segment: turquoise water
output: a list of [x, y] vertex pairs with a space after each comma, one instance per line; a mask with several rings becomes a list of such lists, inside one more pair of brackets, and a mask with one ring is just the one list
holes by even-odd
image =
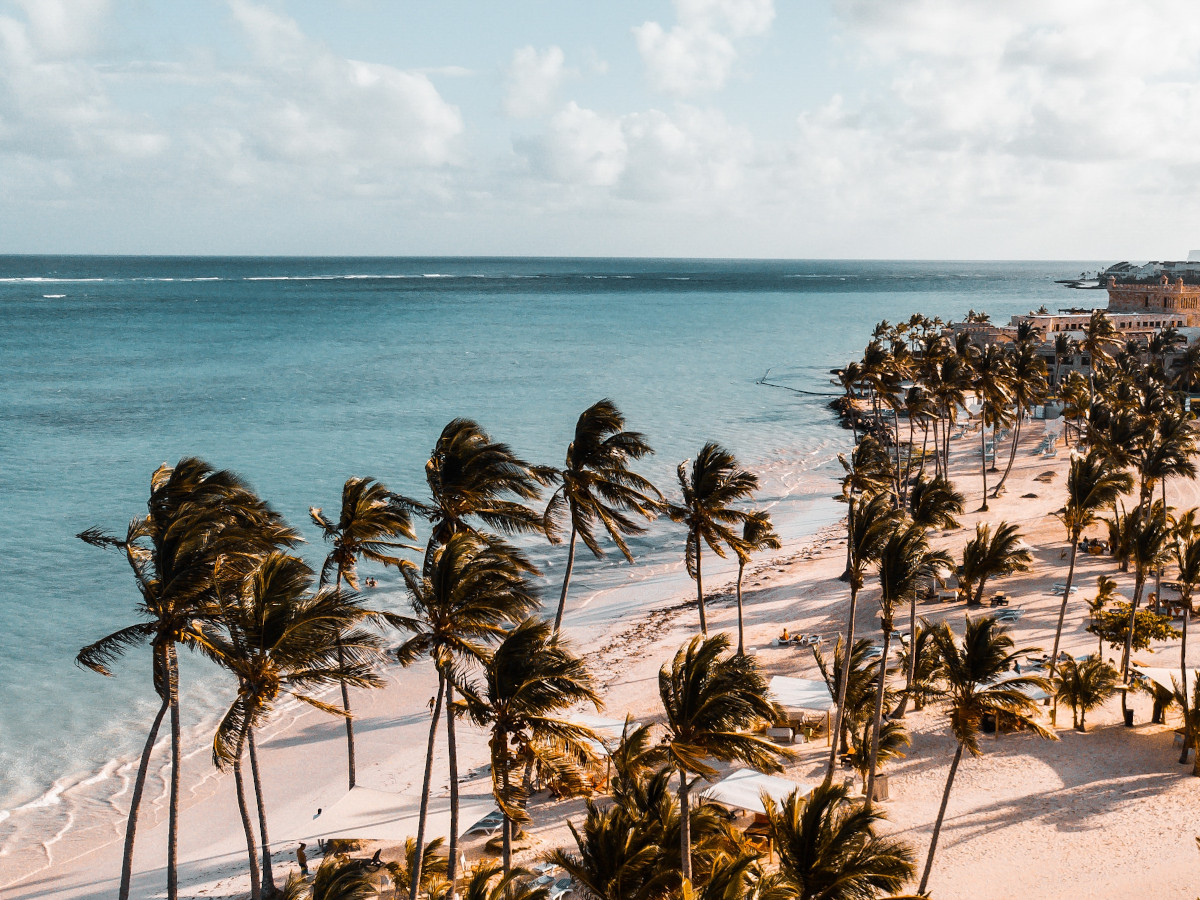
[[[192, 454], [240, 472], [314, 542], [304, 552], [315, 562], [323, 550], [305, 512], [311, 504], [336, 509], [341, 484], [350, 474], [379, 477], [395, 490], [422, 496], [422, 465], [443, 425], [454, 416], [471, 416], [532, 461], [560, 465], [578, 412], [599, 398], [610, 396], [659, 451], [643, 468], [667, 493], [674, 489], [674, 467], [710, 438], [724, 443], [764, 478], [763, 498], [792, 540], [839, 515], [828, 499], [846, 437], [827, 410], [828, 370], [857, 354], [880, 318], [898, 321], [918, 311], [948, 317], [983, 308], [999, 320], [1034, 307], [1103, 302], [1103, 293], [1069, 293], [1052, 281], [1098, 266], [1095, 262], [1028, 263], [494, 259], [294, 259], [0, 257], [0, 691], [0, 810], [2, 842], [12, 837], [23, 806], [70, 805], [72, 788], [136, 751], [154, 706], [144, 654], [135, 654], [108, 680], [71, 664], [78, 647], [135, 619], [133, 582], [119, 557], [84, 545], [73, 536], [90, 525], [118, 531], [144, 510], [149, 474], [161, 463]], [[578, 602], [602, 590], [613, 602], [589, 604], [574, 622], [581, 628], [638, 607], [627, 567], [585, 559], [576, 571]], [[635, 542], [641, 576], [657, 575], [659, 590], [687, 591], [679, 533], [665, 522]], [[200, 724], [219, 706], [220, 674], [195, 661], [185, 670], [187, 715]], [[543, 544], [530, 547], [553, 583], [564, 554]], [[381, 604], [400, 602], [394, 575], [376, 572]], [[772, 381], [808, 394], [755, 383], [770, 368]]]

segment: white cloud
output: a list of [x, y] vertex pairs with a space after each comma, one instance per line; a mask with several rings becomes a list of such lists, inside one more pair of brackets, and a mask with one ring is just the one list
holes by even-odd
[[592, 110], [580, 107], [572, 101], [551, 119], [546, 135], [524, 146], [539, 174], [554, 181], [592, 187], [610, 187], [616, 184], [624, 170], [628, 151], [620, 119], [603, 116]]
[[521, 118], [537, 116], [547, 111], [551, 106], [558, 88], [564, 78], [564, 52], [557, 46], [551, 46], [539, 53], [533, 46], [525, 46], [515, 51], [506, 75], [506, 93], [503, 103], [504, 110], [510, 117]]
[[648, 21], [632, 30], [652, 85], [658, 90], [682, 96], [719, 89], [724, 86], [738, 57], [738, 43], [747, 38], [762, 35], [768, 31], [774, 18], [774, 0], [675, 0], [676, 24], [668, 31], [659, 22]]

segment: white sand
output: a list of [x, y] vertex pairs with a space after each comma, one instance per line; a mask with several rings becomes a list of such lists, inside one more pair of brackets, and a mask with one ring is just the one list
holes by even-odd
[[[1072, 731], [1068, 710], [1060, 714], [1057, 743], [1019, 734], [983, 740], [983, 756], [963, 759], [952, 795], [930, 885], [937, 898], [1069, 898], [1193, 897], [1200, 891], [1200, 856], [1193, 837], [1200, 829], [1194, 808], [1200, 784], [1171, 743], [1177, 715], [1161, 726], [1148, 725], [1150, 699], [1140, 694], [1131, 698], [1138, 725], [1130, 730], [1119, 724], [1119, 700], [1089, 716], [1089, 734]], [[849, 592], [838, 580], [846, 552], [837, 526], [820, 532], [807, 549], [792, 548], [746, 571], [747, 638], [767, 672], [819, 677], [810, 651], [769, 646], [781, 628], [833, 637], [842, 626]], [[1013, 630], [1019, 644], [1050, 648], [1060, 600], [1048, 590], [1066, 574], [1063, 528], [1049, 513], [1062, 506], [1067, 454], [1048, 461], [1028, 455], [1041, 436], [1036, 425], [1027, 429], [1005, 497], [992, 501], [986, 520], [1018, 522], [1038, 561], [1033, 571], [988, 586], [1006, 591], [1027, 612]], [[588, 636], [575, 636], [604, 685], [608, 714], [651, 720], [658, 714], [657, 669], [698, 627], [688, 582], [683, 582], [676, 601]], [[415, 797], [420, 784], [433, 677], [421, 667], [396, 671], [387, 689], [355, 696], [361, 784]], [[184, 894], [196, 897], [245, 897], [245, 855], [230, 776], [212, 776], [207, 751], [190, 756], [183, 778], [188, 787], [180, 837]], [[310, 820], [317, 807], [330, 805], [344, 790], [344, 740], [340, 723], [307, 711], [261, 745], [271, 827]], [[907, 715], [914, 742], [907, 758], [890, 766], [889, 828], [911, 841], [922, 865], [954, 746], [937, 707]], [[109, 836], [80, 835], [72, 846], [57, 846], [54, 865], [23, 860], [21, 871], [0, 859], [0, 884], [30, 871], [21, 882], [4, 889], [4, 898], [113, 897], [120, 863], [122, 824], [115, 820]], [[1118, 574], [1110, 557], [1080, 557], [1062, 647], [1075, 655], [1095, 650], [1095, 639], [1084, 631], [1085, 603], [1100, 572], [1114, 577], [1128, 596], [1133, 576]], [[570, 840], [564, 822], [582, 815], [582, 800], [554, 801], [539, 795], [523, 862]], [[145, 818], [139, 833], [134, 896], [150, 897], [164, 894], [165, 825]], [[980, 504], [977, 447], [957, 441], [955, 476], [973, 511]], [[799, 781], [820, 778], [827, 749], [821, 742], [801, 746], [787, 774]], [[460, 770], [464, 774], [486, 761], [486, 735], [465, 725], [459, 728]], [[877, 587], [871, 579], [860, 597], [859, 635], [878, 638]], [[735, 632], [736, 613], [731, 594], [710, 604], [710, 628]], [[962, 530], [938, 535], [935, 542], [958, 556], [981, 514], [964, 515]], [[950, 620], [960, 631], [964, 604], [920, 604], [918, 615]], [[1200, 501], [1196, 484], [1170, 484], [1169, 500], [1183, 509]], [[488, 798], [488, 778], [476, 776], [462, 784], [463, 805]], [[1178, 641], [1141, 656], [1160, 665], [1178, 665]], [[446, 795], [444, 747], [439, 741], [434, 794]], [[277, 879], [294, 863], [293, 846], [277, 847]], [[479, 858], [484, 838], [466, 842], [468, 859]], [[1052, 470], [1058, 474], [1050, 484], [1036, 483], [1033, 476]], [[898, 613], [897, 627], [907, 628], [907, 610]]]

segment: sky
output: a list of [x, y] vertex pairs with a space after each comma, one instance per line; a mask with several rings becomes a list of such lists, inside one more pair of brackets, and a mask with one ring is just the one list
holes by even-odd
[[1191, 0], [609, 0], [307, 0], [0, 0], [0, 253], [657, 256], [803, 258], [1033, 259], [1183, 259], [1200, 239], [1200, 19]]

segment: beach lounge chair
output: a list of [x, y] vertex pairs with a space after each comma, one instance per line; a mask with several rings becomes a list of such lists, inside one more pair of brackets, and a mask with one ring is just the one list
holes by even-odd
[[1017, 607], [1005, 609], [996, 616], [997, 622], [1014, 622], [1018, 620], [1023, 616], [1024, 612], [1022, 608]]
[[465, 834], [481, 833], [491, 836], [497, 833], [503, 825], [503, 814], [498, 810], [493, 810], [469, 829]]
[[[1059, 595], [1063, 593], [1066, 587], [1065, 583], [1055, 583], [1052, 588], [1051, 594]], [[1072, 585], [1070, 592], [1073, 596], [1078, 590], [1078, 586]]]
[[574, 888], [574, 881], [569, 877], [564, 877], [556, 881], [549, 891], [548, 900], [556, 900], [573, 892]]

